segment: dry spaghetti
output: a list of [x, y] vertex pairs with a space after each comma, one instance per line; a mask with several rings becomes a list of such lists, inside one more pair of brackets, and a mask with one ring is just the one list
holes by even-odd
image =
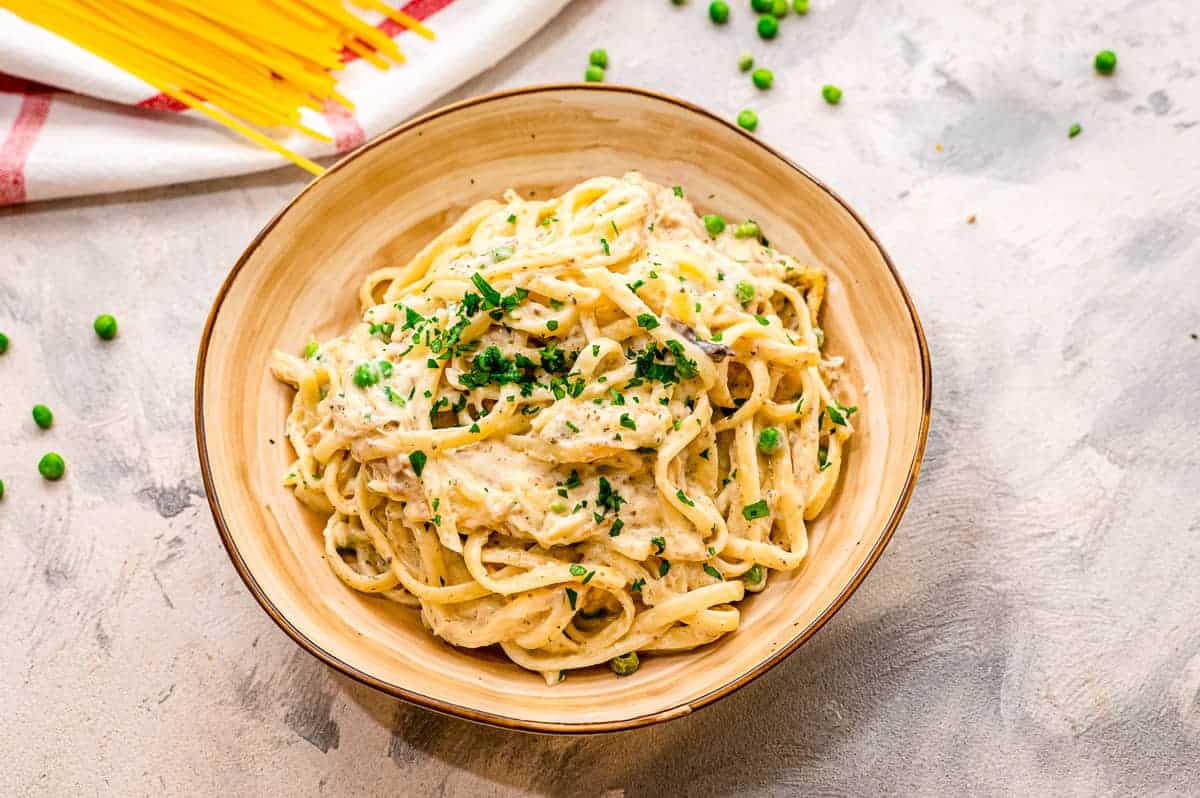
[[[404, 57], [392, 38], [347, 10], [342, 0], [0, 0], [0, 6], [77, 44], [145, 81], [150, 85], [317, 175], [323, 168], [275, 141], [263, 131], [286, 126], [326, 142], [330, 138], [302, 123], [301, 108], [321, 111], [329, 100], [352, 110], [351, 102], [337, 91], [334, 71], [342, 68], [342, 52], [352, 52], [382, 69]], [[352, 0], [358, 7], [383, 14], [426, 38], [434, 38], [431, 31], [415, 19], [377, 0]]]
[[406, 265], [375, 270], [360, 290], [364, 320], [344, 336], [309, 344], [302, 356], [276, 352], [273, 374], [297, 388], [286, 431], [298, 457], [285, 481], [301, 501], [327, 517], [323, 538], [328, 564], [347, 586], [419, 608], [431, 632], [468, 649], [498, 644], [514, 662], [554, 680], [570, 669], [611, 662], [619, 674], [636, 668], [636, 653], [684, 650], [710, 642], [739, 627], [738, 600], [765, 587], [769, 570], [796, 570], [808, 555], [807, 521], [821, 512], [837, 482], [853, 413], [831, 391], [841, 360], [822, 355], [823, 335], [818, 325], [826, 274], [766, 246], [752, 222], [727, 229], [712, 216], [701, 222], [679, 188], [662, 188], [633, 173], [622, 178], [594, 178], [547, 202], [524, 200], [515, 192], [476, 205]]

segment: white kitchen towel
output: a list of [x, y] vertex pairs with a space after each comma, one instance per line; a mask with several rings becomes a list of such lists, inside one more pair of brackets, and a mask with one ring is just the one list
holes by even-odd
[[[288, 162], [279, 155], [255, 145], [70, 42], [0, 9], [0, 205], [193, 181], [270, 169]], [[397, 39], [408, 60], [385, 71], [351, 57], [339, 75], [339, 90], [354, 103], [354, 114], [335, 104], [305, 122], [335, 138], [333, 145], [290, 131], [278, 141], [309, 158], [347, 152], [378, 133], [398, 123], [507, 55], [559, 12], [570, 0], [409, 0], [399, 6], [405, 13], [422, 20], [438, 34], [432, 43], [377, 15], [369, 20]]]

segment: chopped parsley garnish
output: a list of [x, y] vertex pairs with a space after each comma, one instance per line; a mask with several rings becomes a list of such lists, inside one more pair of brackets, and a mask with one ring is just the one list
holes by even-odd
[[818, 450], [818, 457], [819, 471], [823, 472], [832, 466], [832, 462], [828, 460], [828, 451], [826, 447], [820, 447]]
[[631, 592], [636, 593], [640, 593], [646, 581], [644, 578], [636, 578], [631, 584], [630, 588]]
[[319, 350], [319, 344], [315, 340], [306, 345], [304, 352], [304, 359], [311, 359]]
[[763, 570], [760, 564], [754, 564], [743, 576], [743, 580], [750, 584], [756, 585], [762, 582], [763, 576]]
[[400, 407], [404, 407], [407, 403], [403, 397], [396, 393], [388, 386], [384, 386], [384, 394], [389, 402]]
[[655, 554], [661, 555], [665, 551], [666, 543], [665, 538], [661, 536], [656, 536], [651, 539], [651, 543], [655, 548]]
[[588, 572], [586, 576], [581, 580], [581, 584], [587, 585], [595, 575], [596, 571], [593, 570]]
[[711, 449], [707, 448], [699, 452], [699, 456], [703, 459], [708, 460], [710, 455], [710, 450]]
[[614, 220], [610, 220], [610, 225], [615, 235], [619, 235], [619, 228]]
[[427, 462], [427, 456], [423, 451], [417, 450], [410, 453], [408, 458], [411, 465], [416, 476], [420, 477]]
[[670, 570], [671, 566], [670, 562], [667, 560], [661, 560], [659, 567], [659, 574], [660, 578], [665, 577]]
[[579, 487], [582, 483], [578, 471], [573, 468], [567, 479], [563, 484], [564, 487], [568, 489], [573, 489]]
[[634, 430], [638, 429], [636, 423], [627, 413], [622, 413], [619, 420], [620, 426], [629, 429]]
[[478, 434], [482, 431], [477, 423], [473, 423], [469, 429], [469, 432], [473, 434]]
[[501, 294], [485, 279], [481, 273], [477, 272], [471, 276], [471, 280], [482, 296], [484, 303], [483, 307], [488, 308], [500, 306], [501, 298]]
[[833, 404], [826, 406], [826, 411], [831, 421], [839, 425], [845, 426], [847, 422], [847, 418], [857, 411], [858, 407], [847, 407], [843, 405], [834, 398]]
[[744, 518], [749, 521], [767, 517], [770, 511], [766, 500], [762, 499], [754, 503], [743, 507], [742, 513]]
[[[624, 406], [626, 402], [623, 394], [619, 393], [615, 388], [609, 388], [609, 394], [612, 400], [612, 404], [618, 406]], [[636, 428], [635, 426], [630, 428]]]
[[613, 490], [610, 482], [603, 475], [599, 479], [599, 487], [597, 501], [597, 506], [606, 512], [610, 510], [615, 514], [619, 513], [621, 504], [627, 502], [622, 497]]
[[705, 563], [703, 567], [704, 572], [718, 581], [724, 581], [724, 577], [722, 575], [716, 568], [709, 564]]
[[552, 298], [548, 299], [549, 305], [553, 310], [560, 310], [564, 307], [564, 303], [560, 300]]
[[758, 323], [763, 326], [769, 326], [770, 322], [766, 317], [760, 314], [755, 314], [755, 318]]
[[608, 241], [604, 238], [600, 238], [600, 245], [602, 250], [606, 256], [612, 255]]
[[637, 323], [639, 327], [648, 330], [652, 330], [660, 326], [658, 319], [654, 314], [645, 313], [637, 315]]
[[645, 284], [644, 280], [639, 279], [634, 282], [626, 285], [630, 290], [636, 294], [639, 289]]
[[545, 327], [550, 331], [556, 331], [559, 326], [559, 321], [552, 319], [547, 321]]
[[689, 498], [683, 491], [682, 489], [678, 489], [676, 494], [676, 498], [684, 504], [690, 507], [694, 507], [695, 505], [694, 501]]
[[574, 576], [582, 576], [587, 573], [587, 569], [583, 566], [576, 563], [572, 563], [569, 568], [570, 573]]
[[738, 283], [735, 288], [735, 295], [740, 304], [745, 305], [749, 303], [755, 296], [755, 288], [751, 283], [743, 281]]
[[565, 421], [564, 423], [567, 428], [573, 433], [579, 434], [580, 428], [576, 425], [570, 421]]
[[576, 591], [570, 588], [566, 588], [565, 591], [571, 609], [575, 610], [578, 595]]
[[513, 248], [508, 246], [503, 246], [495, 248], [491, 253], [493, 262], [501, 262], [510, 258], [513, 256], [514, 252]]
[[405, 321], [401, 328], [402, 331], [412, 329], [428, 321], [425, 317], [406, 306], [401, 303], [395, 303], [394, 308], [405, 311]]
[[515, 214], [510, 214], [507, 218], [507, 222], [510, 224], [515, 224], [517, 218]]
[[591, 347], [591, 352], [593, 357], [598, 357], [600, 350], [600, 346], [597, 344], [593, 344]]
[[682, 187], [678, 185], [672, 187], [672, 191], [676, 197], [683, 198], [684, 194]]
[[369, 326], [369, 333], [372, 335], [377, 335], [386, 341], [390, 341], [394, 330], [394, 325], [391, 321], [380, 324], [371, 323]]
[[435, 359], [429, 358], [427, 361], [427, 368], [434, 369], [439, 368], [439, 364]]
[[377, 364], [379, 371], [383, 378], [390, 378], [393, 372], [393, 364], [387, 360], [380, 360]]
[[619, 518], [614, 520], [609, 532], [609, 537], [614, 537], [619, 536], [621, 531], [625, 524], [623, 520]]

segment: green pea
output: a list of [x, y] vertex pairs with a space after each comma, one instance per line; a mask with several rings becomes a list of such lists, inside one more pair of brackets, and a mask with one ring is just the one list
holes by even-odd
[[761, 14], [770, 13], [774, 4], [774, 0], [751, 0], [751, 6], [754, 11]]
[[608, 67], [608, 56], [605, 49], [593, 49], [589, 55], [589, 64], [602, 68], [603, 69]]
[[809, 10], [809, 0], [794, 0], [793, 5], [793, 10], [799, 15], [806, 15]]
[[765, 40], [769, 40], [775, 38], [778, 33], [779, 25], [778, 21], [774, 16], [766, 15], [758, 19], [757, 28], [758, 35]]
[[1073, 138], [1077, 136], [1082, 132], [1082, 128], [1080, 124], [1076, 123], [1070, 127], [1069, 132], [1069, 138]]
[[734, 233], [735, 237], [742, 238], [758, 238], [761, 234], [761, 230], [756, 221], [748, 220], [736, 226]]
[[758, 439], [758, 448], [761, 453], [769, 455], [775, 452], [779, 448], [781, 441], [781, 433], [776, 427], [766, 427], [760, 433]]
[[1094, 61], [1094, 65], [1097, 72], [1104, 75], [1109, 75], [1113, 73], [1117, 64], [1117, 55], [1111, 50], [1102, 50], [1096, 54]]
[[774, 0], [772, 6], [770, 13], [777, 18], [782, 18], [786, 16], [788, 12], [788, 5], [787, 0]]
[[735, 295], [740, 304], [745, 305], [749, 303], [754, 297], [756, 292], [754, 287], [751, 283], [743, 281], [738, 283], [735, 288]]
[[715, 237], [725, 230], [726, 224], [724, 218], [719, 215], [714, 214], [710, 214], [703, 217], [703, 221], [706, 229], [711, 236]]
[[368, 362], [363, 362], [358, 365], [355, 370], [353, 376], [353, 380], [356, 386], [360, 388], [366, 388], [377, 383], [380, 378], [379, 370], [372, 364]]
[[743, 576], [743, 580], [750, 584], [756, 585], [762, 582], [763, 576], [763, 568], [758, 564], [754, 564]]
[[745, 130], [752, 132], [758, 127], [758, 118], [756, 113], [752, 110], [748, 109], [744, 109], [737, 115], [737, 124]]
[[32, 409], [32, 416], [37, 426], [43, 429], [48, 429], [52, 426], [53, 420], [53, 414], [51, 410], [43, 404], [37, 404]]
[[6, 354], [9, 344], [9, 340], [8, 336], [3, 333], [0, 333], [0, 355]]
[[62, 457], [58, 453], [51, 452], [44, 455], [40, 460], [38, 464], [38, 471], [44, 478], [50, 481], [56, 481], [64, 475], [65, 471], [65, 463]]
[[603, 82], [605, 77], [605, 73], [603, 68], [593, 65], [587, 67], [584, 74], [585, 81], [590, 82]]
[[102, 340], [111, 340], [117, 335], [117, 321], [112, 315], [106, 314], [102, 314], [95, 319], [93, 326], [96, 333]]
[[754, 61], [753, 56], [748, 53], [744, 53], [739, 57], [738, 64], [739, 70], [743, 72], [749, 71], [753, 67]]
[[315, 341], [310, 341], [306, 346], [304, 350], [304, 355], [305, 359], [310, 359], [318, 353], [319, 349], [319, 343]]
[[773, 73], [769, 70], [765, 68], [758, 68], [752, 74], [752, 82], [758, 89], [763, 90], [770, 89], [773, 83]]
[[728, 22], [730, 14], [730, 8], [727, 2], [720, 0], [714, 0], [709, 7], [709, 15], [711, 20], [716, 24], [724, 24]]
[[627, 676], [636, 672], [639, 668], [640, 664], [637, 652], [633, 651], [610, 660], [610, 667], [617, 676]]
[[826, 84], [822, 88], [821, 92], [823, 97], [828, 104], [835, 105], [839, 104], [843, 93], [841, 89], [834, 85], [830, 84]]

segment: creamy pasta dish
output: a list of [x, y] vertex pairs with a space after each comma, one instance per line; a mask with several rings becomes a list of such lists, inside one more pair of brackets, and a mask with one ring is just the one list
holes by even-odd
[[359, 293], [363, 320], [341, 337], [309, 342], [301, 355], [276, 352], [272, 372], [297, 391], [285, 426], [297, 460], [284, 480], [299, 500], [326, 518], [323, 549], [331, 570], [350, 588], [416, 608], [430, 632], [457, 647], [499, 646], [512, 661], [555, 682], [571, 669], [607, 664], [620, 676], [637, 670], [641, 655], [692, 649], [736, 630], [744, 594], [764, 590], [771, 572], [798, 569], [808, 553], [806, 522], [819, 514], [835, 488], [856, 409], [838, 400], [838, 359], [824, 355], [819, 316], [826, 285], [825, 272], [770, 248], [756, 222], [697, 215], [681, 187], [664, 187], [632, 174], [586, 180], [557, 198], [537, 202], [512, 192], [474, 206], [404, 266], [381, 268], [368, 276]]

